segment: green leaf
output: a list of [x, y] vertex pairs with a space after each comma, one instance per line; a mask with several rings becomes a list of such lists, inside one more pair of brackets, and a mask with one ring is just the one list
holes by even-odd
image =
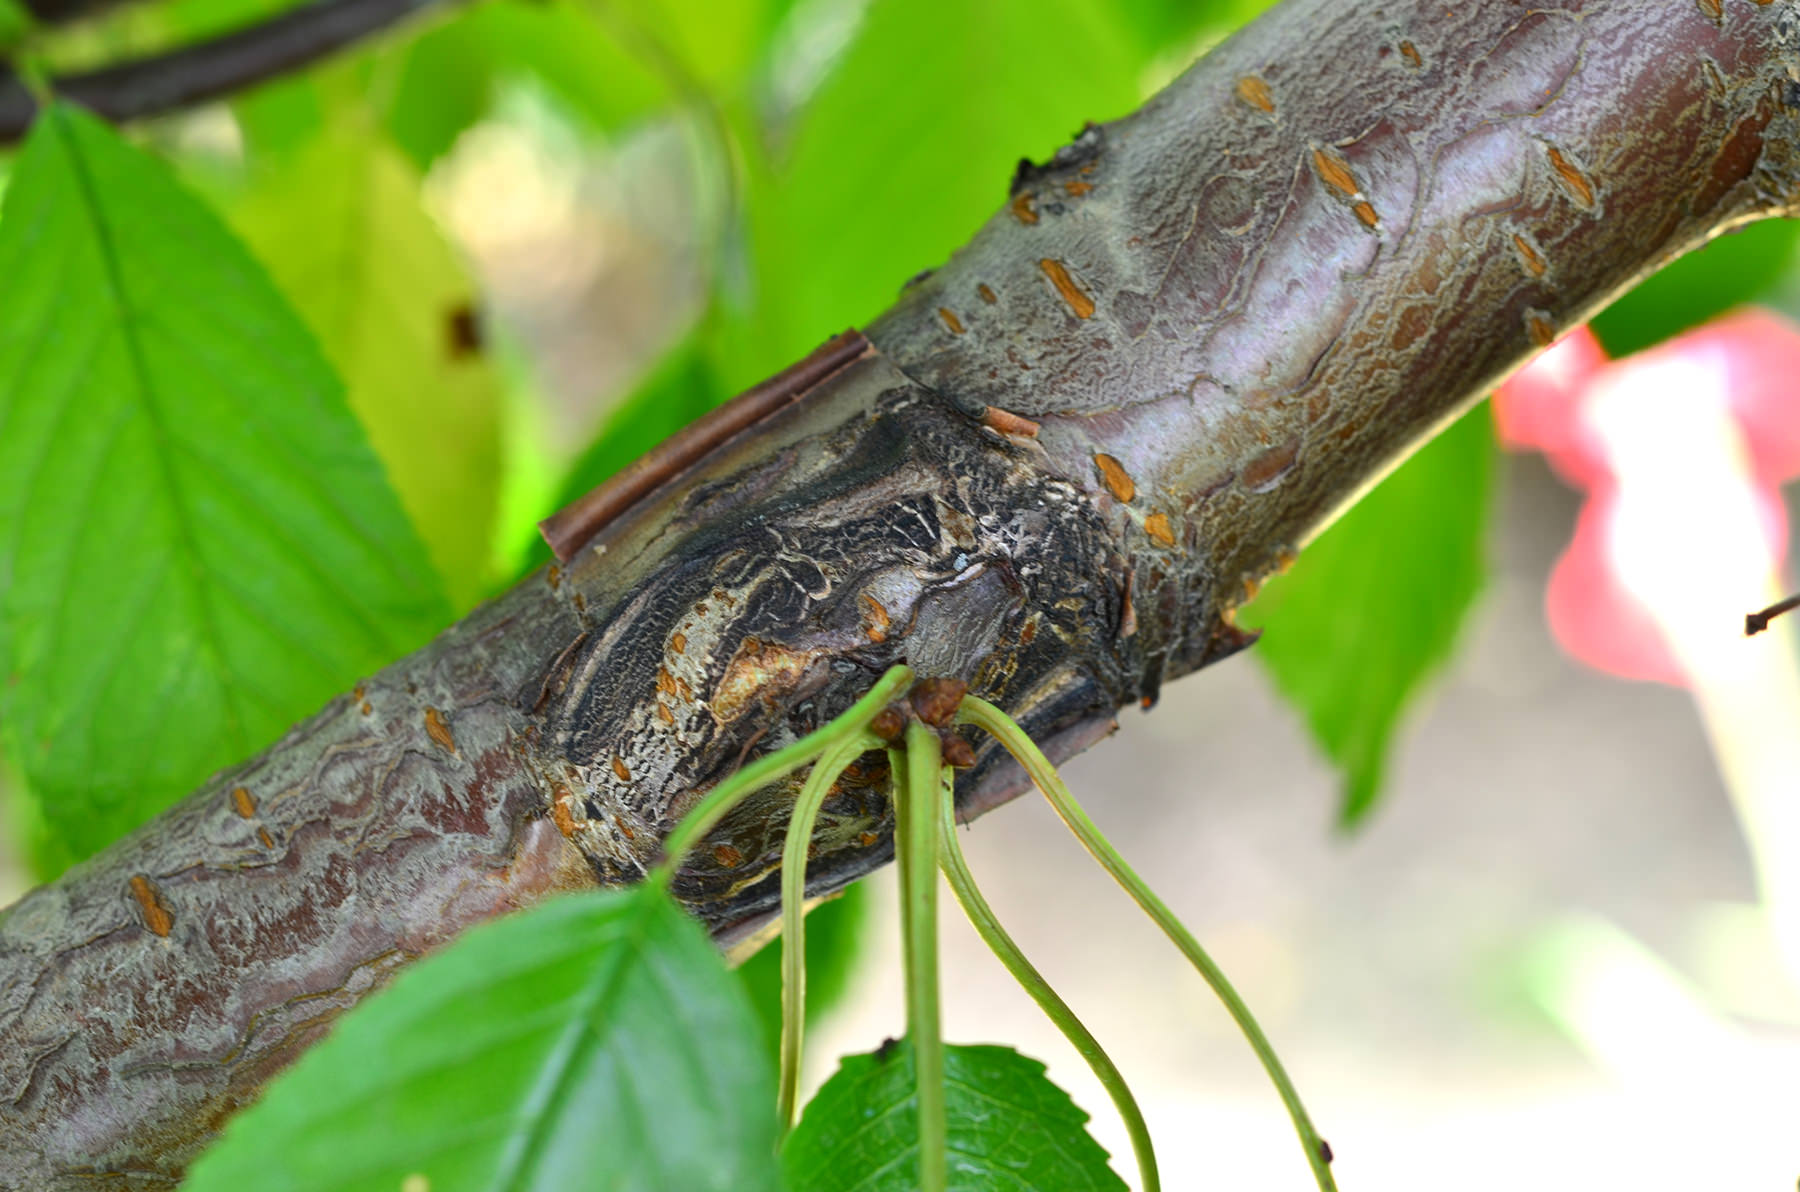
[[1391, 739], [1405, 706], [1448, 655], [1482, 585], [1494, 450], [1485, 404], [1427, 444], [1303, 551], [1288, 574], [1271, 579], [1257, 599], [1240, 613], [1240, 622], [1265, 630], [1254, 651], [1286, 698], [1302, 713], [1313, 735], [1345, 777], [1341, 822], [1348, 827], [1368, 812], [1378, 796]]
[[54, 827], [78, 856], [98, 849], [226, 764], [252, 752], [359, 676], [423, 642], [449, 615], [439, 583], [315, 343], [244, 249], [166, 170], [83, 111], [58, 104], [40, 117], [18, 163], [0, 221], [0, 565], [0, 712], [11, 753]]
[[[864, 885], [854, 882], [839, 895], [816, 906], [806, 915], [806, 1021], [809, 1029], [833, 1009], [851, 989], [851, 979], [862, 956], [870, 922], [870, 909]], [[738, 968], [774, 1056], [779, 1044], [782, 1013], [781, 946], [777, 936], [747, 960]]]
[[467, 129], [488, 116], [506, 83], [531, 83], [589, 133], [609, 132], [668, 107], [676, 97], [678, 80], [645, 44], [629, 44], [618, 35], [618, 21], [597, 19], [595, 7], [578, 0], [489, 0], [459, 7], [415, 34], [361, 44], [331, 64], [276, 80], [234, 98], [233, 106], [253, 158], [289, 154], [325, 128], [334, 105], [353, 94], [372, 104], [394, 142], [419, 171], [428, 170]]
[[[1107, 1153], [1084, 1129], [1089, 1116], [1045, 1076], [1045, 1065], [1006, 1047], [952, 1045], [946, 1049], [946, 1086], [948, 1113], [949, 1187], [953, 1192], [1121, 1192], [1126, 1186], [1108, 1165]], [[782, 1149], [782, 1167], [788, 1192], [911, 1192], [918, 1187], [918, 1152], [912, 1048], [902, 1040], [875, 1052], [848, 1057], [807, 1106], [803, 1118]]]
[[198, 40], [217, 36], [263, 22], [283, 12], [300, 7], [294, 0], [168, 0], [159, 16], [178, 41]]
[[474, 284], [420, 201], [419, 180], [404, 157], [376, 130], [363, 126], [352, 109], [302, 151], [271, 163], [233, 214], [233, 223], [306, 319], [347, 384], [349, 399], [459, 609], [467, 608], [486, 591], [500, 475], [500, 383], [479, 343]]
[[888, 307], [909, 277], [938, 265], [1007, 200], [1008, 184], [1022, 155], [1043, 161], [1087, 122], [1124, 116], [1138, 101], [1136, 81], [1142, 55], [1094, 0], [874, 0], [853, 44], [814, 94], [786, 148], [752, 174], [748, 196], [756, 281], [756, 314], [719, 357], [733, 364], [726, 387], [738, 389], [789, 363], [832, 334]]
[[296, 151], [321, 133], [325, 125], [327, 104], [317, 83], [318, 72], [306, 72], [283, 77], [233, 97], [230, 103], [243, 140], [245, 158], [253, 166], [266, 159], [277, 158]]
[[[79, 20], [36, 25], [30, 49], [35, 66], [46, 75], [89, 71], [147, 54], [205, 39], [257, 23], [283, 9], [295, 7], [295, 0], [163, 0], [155, 5], [118, 4], [98, 5]], [[28, 11], [28, 4], [14, 0]]]
[[233, 1121], [183, 1185], [185, 1192], [395, 1192], [418, 1185], [436, 1192], [498, 1192], [602, 1188], [617, 1192], [756, 1192], [776, 1186], [774, 1076], [743, 993], [702, 929], [652, 884], [631, 889], [570, 896], [475, 929], [442, 953], [419, 962], [345, 1018], [253, 1107]]
[[1611, 355], [1621, 356], [1647, 348], [1740, 305], [1761, 299], [1794, 271], [1800, 246], [1800, 223], [1790, 220], [1763, 220], [1712, 241], [1700, 250], [1683, 256], [1625, 294], [1591, 321], [1591, 326]]

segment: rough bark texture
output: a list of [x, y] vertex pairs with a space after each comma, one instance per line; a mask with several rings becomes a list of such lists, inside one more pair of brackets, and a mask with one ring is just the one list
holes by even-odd
[[[1105, 734], [1116, 709], [1242, 645], [1230, 609], [1346, 501], [1530, 354], [1650, 268], [1739, 222], [1789, 211], [1800, 191], [1795, 100], [1800, 24], [1789, 4], [1733, 0], [1557, 0], [1541, 5], [1292, 0], [1220, 48], [1130, 119], [1089, 129], [1045, 167], [1021, 170], [1009, 201], [971, 244], [868, 329], [867, 353], [639, 503], [578, 550], [306, 721], [271, 749], [8, 911], [0, 925], [0, 1185], [11, 1188], [167, 1187], [230, 1113], [394, 968], [475, 922], [566, 887], [635, 880], [686, 806], [741, 761], [840, 712], [891, 662], [966, 679], [1066, 755]], [[776, 793], [737, 814], [697, 854], [678, 891], [727, 943], [755, 928], [771, 910], [786, 796]], [[872, 766], [828, 802], [811, 875], [825, 893], [889, 859], [892, 825]], [[1021, 780], [986, 751], [958, 792], [969, 816], [1015, 793]], [[1037, 437], [997, 432], [989, 406], [1038, 422]]]

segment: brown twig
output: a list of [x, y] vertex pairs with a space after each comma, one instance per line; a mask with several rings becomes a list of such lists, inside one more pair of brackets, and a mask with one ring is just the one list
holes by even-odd
[[1745, 636], [1753, 636], [1767, 629], [1770, 620], [1800, 606], [1800, 594], [1796, 594], [1756, 612], [1745, 615]]
[[[76, 102], [108, 120], [120, 122], [163, 114], [231, 93], [300, 68], [390, 26], [439, 0], [322, 0], [261, 23], [174, 50], [90, 72], [53, 78], [48, 86], [54, 95]], [[30, 129], [39, 104], [12, 70], [0, 65], [0, 143], [16, 142]], [[73, 16], [78, 7], [71, 3], [67, 8]]]
[[42, 25], [52, 25], [67, 24], [108, 8], [119, 6], [125, 0], [21, 0], [21, 6], [29, 12], [35, 23]]

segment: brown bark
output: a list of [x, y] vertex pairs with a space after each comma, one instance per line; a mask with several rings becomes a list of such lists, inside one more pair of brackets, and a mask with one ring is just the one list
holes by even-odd
[[[226, 33], [156, 54], [47, 80], [50, 94], [77, 103], [110, 121], [121, 122], [167, 114], [242, 90], [310, 65], [360, 40], [380, 32], [434, 4], [438, 0], [319, 0]], [[0, 58], [0, 145], [23, 139], [38, 115], [37, 98]], [[108, 6], [117, 0], [32, 0], [34, 15], [47, 23], [79, 17]]]
[[[1542, 6], [1290, 0], [1206, 58], [1132, 118], [1088, 129], [1047, 166], [1022, 170], [1009, 201], [965, 249], [866, 330], [873, 346], [610, 521], [561, 565], [537, 574], [126, 839], [15, 905], [0, 925], [0, 1186], [166, 1187], [227, 1115], [390, 971], [474, 922], [570, 886], [634, 881], [696, 794], [757, 752], [785, 742], [844, 709], [891, 662], [965, 679], [1065, 755], [1106, 734], [1116, 709], [1244, 644], [1229, 618], [1243, 592], [1387, 468], [1534, 351], [1655, 265], [1742, 221], [1789, 212], [1800, 190], [1794, 79], [1800, 76], [1800, 20], [1791, 4], [1733, 0], [1563, 0]], [[683, 873], [677, 891], [726, 943], [752, 930], [771, 910], [786, 796], [774, 793], [728, 821]], [[828, 803], [811, 872], [816, 893], [834, 890], [892, 855], [886, 803], [871, 772]], [[985, 750], [958, 790], [969, 816], [1017, 792], [1020, 776]]]

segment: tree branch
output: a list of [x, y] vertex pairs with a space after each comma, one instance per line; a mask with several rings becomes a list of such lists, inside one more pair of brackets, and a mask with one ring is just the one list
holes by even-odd
[[[1010, 199], [966, 247], [866, 330], [870, 348], [826, 371], [620, 511], [573, 521], [564, 556], [122, 841], [18, 902], [0, 921], [0, 1187], [168, 1187], [225, 1118], [391, 971], [472, 923], [569, 887], [636, 881], [683, 812], [726, 773], [839, 713], [895, 660], [927, 676], [962, 677], [1062, 757], [1107, 734], [1116, 709], [1246, 644], [1230, 617], [1242, 594], [1358, 492], [1541, 347], [1655, 266], [1746, 220], [1791, 213], [1800, 194], [1800, 117], [1786, 99], [1800, 68], [1800, 19], [1793, 7], [1742, 0], [1563, 0], [1550, 6], [1289, 0], [1209, 55], [1131, 118], [1089, 129], [1047, 165], [1021, 171]], [[728, 820], [686, 864], [675, 891], [724, 943], [752, 933], [774, 909], [790, 791], [772, 791]], [[827, 893], [890, 859], [893, 819], [875, 774], [828, 801], [808, 873], [811, 893]], [[958, 780], [960, 814], [972, 817], [1019, 791], [1023, 776], [988, 747]]]
[[124, 0], [22, 0], [22, 6], [39, 25], [54, 25], [70, 23], [124, 2]]
[[[319, 0], [259, 24], [161, 54], [91, 72], [54, 78], [49, 86], [55, 94], [78, 103], [115, 123], [164, 114], [238, 91], [298, 69], [384, 29], [440, 0]], [[16, 75], [0, 67], [0, 144], [18, 140], [28, 131], [37, 111], [36, 100]]]

